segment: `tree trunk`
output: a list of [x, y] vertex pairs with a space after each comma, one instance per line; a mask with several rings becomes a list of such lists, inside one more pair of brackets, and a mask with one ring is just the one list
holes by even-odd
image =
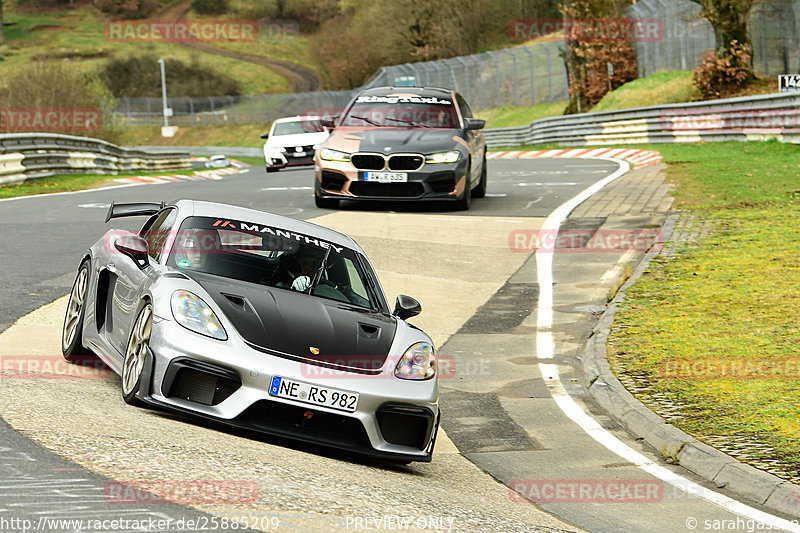
[[733, 41], [746, 45], [752, 49], [748, 28], [749, 14], [755, 0], [692, 0], [702, 6], [702, 16], [710, 22], [714, 30], [716, 41], [716, 50], [718, 54], [728, 51]]

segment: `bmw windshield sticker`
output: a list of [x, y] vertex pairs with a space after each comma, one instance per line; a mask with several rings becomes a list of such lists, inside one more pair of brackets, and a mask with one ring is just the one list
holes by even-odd
[[243, 231], [270, 235], [279, 238], [301, 242], [319, 247], [325, 249], [331, 248], [338, 253], [342, 252], [343, 248], [328, 242], [295, 232], [273, 228], [255, 223], [238, 222], [219, 219], [211, 226], [222, 228], [234, 228]]
[[356, 103], [384, 103], [395, 104], [399, 103], [408, 104], [427, 104], [452, 105], [452, 102], [448, 100], [443, 100], [436, 97], [420, 97], [398, 96], [359, 96], [356, 101]]

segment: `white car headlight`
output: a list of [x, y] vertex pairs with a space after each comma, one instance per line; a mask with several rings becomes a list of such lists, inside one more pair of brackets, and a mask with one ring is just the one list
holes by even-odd
[[426, 342], [419, 342], [407, 349], [403, 356], [398, 362], [394, 371], [395, 376], [401, 379], [418, 380], [425, 380], [433, 378], [436, 374], [436, 359], [433, 345]]
[[227, 335], [219, 320], [209, 306], [199, 297], [189, 291], [181, 290], [176, 290], [171, 297], [171, 308], [173, 316], [180, 325], [190, 330], [203, 335], [220, 340], [227, 340]]
[[321, 149], [320, 155], [321, 159], [328, 161], [333, 161], [350, 162], [350, 154], [327, 148]]
[[438, 153], [430, 154], [426, 156], [426, 163], [452, 163], [458, 161], [460, 158], [460, 152], [456, 151], [450, 151], [448, 152], [442, 152]]

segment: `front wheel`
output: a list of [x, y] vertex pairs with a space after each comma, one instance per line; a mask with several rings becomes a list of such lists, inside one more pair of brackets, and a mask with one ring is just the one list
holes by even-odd
[[90, 353], [82, 344], [82, 334], [85, 311], [85, 302], [88, 284], [90, 263], [87, 259], [80, 266], [68, 302], [62, 332], [62, 354], [67, 361], [75, 362], [79, 356], [86, 355]]
[[480, 179], [478, 184], [471, 192], [471, 196], [474, 198], [484, 198], [486, 194], [487, 188], [487, 172], [486, 159], [484, 155], [482, 166]]
[[465, 177], [465, 181], [464, 190], [460, 199], [455, 202], [455, 210], [469, 210], [470, 204], [470, 199], [472, 195], [470, 187], [471, 182], [470, 175], [471, 162], [467, 161], [467, 167]]
[[141, 309], [135, 321], [131, 331], [123, 363], [121, 382], [123, 400], [130, 405], [142, 405], [141, 401], [135, 397], [141, 385], [142, 372], [145, 364], [152, 330], [153, 308], [148, 301]]

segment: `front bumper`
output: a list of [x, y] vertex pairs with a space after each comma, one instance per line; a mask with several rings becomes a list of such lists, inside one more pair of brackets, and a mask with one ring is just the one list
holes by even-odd
[[463, 159], [454, 163], [425, 164], [420, 170], [407, 172], [407, 181], [396, 183], [381, 183], [365, 181], [363, 177], [363, 171], [357, 170], [349, 162], [322, 161], [318, 159], [315, 163], [315, 195], [320, 198], [351, 200], [384, 200], [401, 201], [405, 200], [416, 201], [426, 200], [437, 201], [456, 201], [463, 197], [466, 181], [468, 160]]
[[[438, 424], [438, 386], [435, 380], [415, 382], [399, 380], [393, 376], [394, 361], [389, 357], [382, 374], [372, 375], [326, 371], [315, 366], [263, 353], [250, 347], [234, 335], [227, 341], [218, 341], [192, 333], [170, 319], [154, 322], [150, 346], [151, 356], [146, 367], [140, 399], [153, 405], [182, 412], [230, 426], [357, 452], [365, 455], [402, 462], [431, 460]], [[357, 411], [350, 413], [268, 395], [269, 385], [274, 375], [331, 388], [359, 393]]]

